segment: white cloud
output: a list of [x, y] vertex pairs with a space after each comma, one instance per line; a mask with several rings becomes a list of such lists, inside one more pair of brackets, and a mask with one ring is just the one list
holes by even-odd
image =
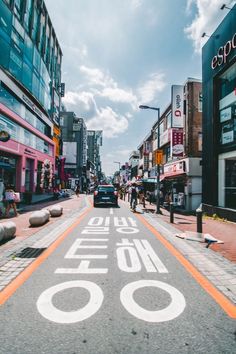
[[118, 85], [112, 77], [107, 73], [105, 73], [101, 70], [97, 68], [89, 68], [85, 66], [81, 66], [80, 71], [87, 77], [86, 86], [91, 86], [90, 90], [93, 92], [94, 96], [98, 96], [101, 97], [106, 98], [113, 102], [130, 104], [133, 110], [137, 106], [137, 102], [138, 102], [137, 98], [131, 89], [123, 89], [118, 87]]
[[132, 92], [132, 90], [124, 90], [117, 87], [113, 88], [114, 87], [106, 87], [108, 88], [104, 88], [100, 95], [109, 99], [114, 102], [128, 103], [132, 105], [134, 104], [137, 105], [137, 98]]
[[97, 106], [93, 95], [91, 92], [81, 91], [83, 92], [78, 92], [68, 91], [65, 96], [63, 100], [63, 102], [65, 105], [67, 109], [74, 111], [78, 115], [85, 114], [86, 112], [86, 117], [90, 118], [94, 116], [95, 115], [97, 111]]
[[144, 0], [131, 0], [131, 8], [135, 10], [136, 9], [140, 7], [142, 5], [143, 1]]
[[83, 44], [74, 46], [66, 44], [63, 44], [63, 52], [65, 52], [72, 58], [70, 59], [77, 60], [84, 60], [88, 55], [88, 51], [87, 46]]
[[149, 78], [143, 85], [139, 87], [138, 92], [138, 93], [140, 97], [140, 102], [142, 102], [142, 104], [147, 103], [149, 103], [153, 101], [155, 97], [158, 92], [162, 92], [167, 85], [165, 78], [165, 74], [163, 73], [153, 73], [151, 74], [150, 74]]
[[94, 97], [92, 93], [88, 92], [83, 92], [79, 93], [75, 92], [68, 92], [62, 102], [65, 104], [67, 109], [75, 112], [77, 116], [84, 117], [86, 121], [86, 125], [88, 129], [97, 130], [103, 130], [103, 135], [108, 138], [112, 138], [116, 137], [124, 132], [128, 129], [130, 115], [121, 115], [116, 113], [112, 108], [108, 106], [104, 108], [98, 108]]
[[[221, 0], [188, 0], [186, 11], [190, 12], [192, 6], [196, 6], [197, 10], [197, 13], [192, 23], [184, 29], [184, 30], [187, 35], [193, 42], [194, 47], [196, 52], [200, 52], [202, 47], [208, 38], [204, 39], [203, 40], [202, 35], [204, 32], [210, 35], [214, 32], [217, 27], [227, 13], [228, 10], [221, 11], [220, 8], [224, 2]], [[232, 5], [236, 1], [231, 1], [227, 5], [233, 6]]]
[[101, 110], [98, 110], [96, 116], [86, 122], [87, 127], [88, 129], [99, 130], [103, 130], [103, 136], [109, 138], [113, 138], [126, 131], [128, 127], [128, 122], [127, 118], [114, 112], [111, 107], [107, 107], [105, 108], [101, 108]]
[[83, 65], [81, 66], [80, 67], [80, 72], [86, 76], [88, 80], [87, 84], [88, 83], [90, 85], [96, 85], [104, 87], [108, 86], [114, 86], [115, 84], [114, 80], [107, 74], [104, 74], [100, 69], [96, 68], [89, 68]]

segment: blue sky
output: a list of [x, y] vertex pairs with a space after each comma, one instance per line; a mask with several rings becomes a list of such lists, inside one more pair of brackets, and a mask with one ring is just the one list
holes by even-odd
[[183, 84], [188, 77], [201, 78], [201, 48], [208, 38], [201, 38], [203, 31], [210, 35], [222, 20], [229, 10], [219, 10], [223, 3], [230, 7], [236, 1], [208, 0], [58, 0], [45, 0], [47, 8], [63, 52], [62, 73], [62, 80], [66, 85], [66, 95], [63, 101], [67, 109], [73, 111], [80, 117], [84, 117], [88, 129], [103, 129], [103, 146], [101, 150], [103, 171], [108, 175], [114, 173], [118, 166], [114, 161], [120, 161], [122, 165], [129, 159], [129, 155], [143, 140], [156, 120], [156, 112], [151, 110], [139, 110], [138, 105], [143, 104], [159, 107], [162, 112], [171, 101], [171, 84]]

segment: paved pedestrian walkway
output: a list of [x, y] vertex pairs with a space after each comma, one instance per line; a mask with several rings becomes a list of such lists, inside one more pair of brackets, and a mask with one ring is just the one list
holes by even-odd
[[67, 217], [71, 213], [76, 210], [79, 210], [84, 204], [84, 200], [85, 196], [81, 195], [78, 199], [74, 194], [69, 198], [62, 198], [58, 200], [53, 200], [53, 196], [44, 194], [45, 195], [36, 196], [33, 200], [33, 204], [27, 205], [21, 205], [18, 209], [18, 215], [19, 216], [15, 217], [12, 211], [9, 218], [1, 218], [0, 223], [7, 221], [13, 221], [16, 225], [16, 233], [15, 238], [7, 242], [0, 245], [0, 265], [1, 263], [1, 256], [6, 250], [10, 249], [17, 244], [35, 234], [46, 227], [54, 223], [59, 219], [56, 218], [50, 218], [49, 222], [41, 226], [35, 227], [31, 227], [29, 223], [29, 218], [30, 214], [34, 211], [43, 209], [51, 206], [56, 204], [60, 204], [63, 208], [63, 214], [62, 219]]
[[[223, 243], [215, 243], [210, 246], [211, 249], [219, 253], [226, 258], [231, 261], [236, 263], [236, 223], [230, 222], [219, 219], [215, 219], [203, 215], [202, 232], [205, 234], [209, 234], [215, 238], [219, 240], [223, 241]], [[162, 215], [158, 215], [158, 217], [168, 224], [170, 224], [176, 228], [179, 233], [193, 232], [197, 232], [197, 221], [196, 216], [190, 215], [186, 215], [174, 213], [174, 222], [172, 225], [170, 222], [170, 213], [165, 208], [161, 208]], [[156, 211], [156, 205], [146, 203], [146, 209], [140, 203], [139, 206], [143, 212], [152, 214], [154, 215]]]

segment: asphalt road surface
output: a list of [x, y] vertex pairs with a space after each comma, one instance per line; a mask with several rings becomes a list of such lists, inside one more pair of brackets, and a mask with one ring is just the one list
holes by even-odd
[[236, 353], [236, 328], [235, 321], [227, 315], [221, 307], [179, 261], [174, 252], [163, 244], [147, 225], [141, 215], [133, 213], [122, 204], [119, 208], [104, 207], [92, 208], [61, 236], [61, 242], [51, 246], [34, 261], [29, 270], [32, 274], [21, 286], [15, 282], [16, 292], [0, 307], [0, 354], [55, 353], [76, 354], [153, 353]]

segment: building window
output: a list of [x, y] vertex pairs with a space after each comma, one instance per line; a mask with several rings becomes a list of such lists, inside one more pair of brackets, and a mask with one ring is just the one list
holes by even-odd
[[50, 144], [46, 141], [45, 141], [26, 129], [25, 129], [16, 123], [12, 121], [6, 117], [2, 115], [0, 115], [0, 130], [4, 130], [8, 132], [11, 136], [11, 138], [21, 143], [39, 151], [47, 154], [51, 156], [53, 156], [54, 152], [53, 145]]
[[60, 126], [64, 126], [64, 117], [60, 117]]
[[199, 92], [198, 99], [198, 112], [202, 112], [202, 92]]
[[19, 53], [16, 49], [16, 47], [15, 45], [13, 50], [13, 47], [10, 52], [10, 56], [9, 67], [10, 72], [19, 80], [21, 81], [22, 71], [22, 59], [19, 55]]
[[226, 159], [225, 162], [225, 207], [229, 208], [236, 209], [236, 160]]
[[37, 129], [44, 134], [48, 136], [50, 136], [50, 129], [48, 125], [47, 125], [43, 122], [33, 113], [20, 101], [12, 94], [1, 84], [0, 87], [0, 101], [11, 110], [17, 114], [22, 118], [32, 125], [33, 127]]
[[236, 63], [225, 72], [218, 78], [218, 85], [219, 99], [220, 97], [219, 104], [219, 117], [220, 135], [219, 133], [220, 141], [220, 146], [229, 146], [235, 144], [236, 140], [236, 98], [235, 94], [236, 82]]
[[[7, 6], [1, 1], [0, 2], [0, 29], [4, 30], [9, 36], [11, 34], [12, 24], [12, 16], [11, 12]], [[0, 36], [2, 36], [1, 32], [0, 31]]]
[[198, 135], [198, 151], [201, 152], [202, 152], [202, 132], [199, 132]]
[[167, 129], [171, 128], [172, 114], [172, 112], [169, 112], [166, 117], [167, 121]]

